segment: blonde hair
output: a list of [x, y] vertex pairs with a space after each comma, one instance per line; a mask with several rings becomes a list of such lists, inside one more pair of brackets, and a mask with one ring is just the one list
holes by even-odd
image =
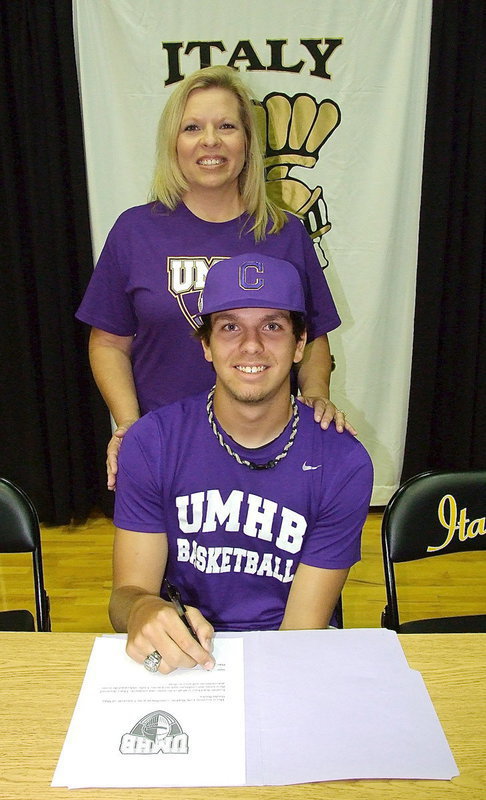
[[177, 140], [184, 111], [189, 94], [196, 89], [221, 88], [230, 91], [237, 99], [246, 142], [246, 157], [245, 164], [239, 177], [239, 190], [245, 210], [255, 221], [249, 230], [254, 232], [255, 242], [265, 238], [268, 224], [271, 220], [270, 234], [278, 232], [287, 221], [286, 214], [267, 197], [265, 187], [263, 154], [254, 116], [252, 96], [241, 80], [237, 71], [227, 66], [213, 66], [198, 70], [184, 79], [175, 89], [169, 98], [161, 115], [157, 131], [156, 164], [150, 195], [151, 201], [159, 201], [172, 210], [177, 206], [188, 187], [177, 158]]

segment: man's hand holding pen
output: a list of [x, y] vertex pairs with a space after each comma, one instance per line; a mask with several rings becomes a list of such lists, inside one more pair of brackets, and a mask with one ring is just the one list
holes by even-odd
[[199, 664], [206, 670], [211, 670], [214, 666], [215, 662], [211, 652], [214, 629], [195, 607], [183, 607], [176, 589], [170, 602], [154, 595], [142, 594], [132, 605], [127, 628], [128, 635], [127, 648], [128, 655], [138, 662], [143, 663], [149, 671], [158, 671], [166, 675], [177, 668], [191, 668]]

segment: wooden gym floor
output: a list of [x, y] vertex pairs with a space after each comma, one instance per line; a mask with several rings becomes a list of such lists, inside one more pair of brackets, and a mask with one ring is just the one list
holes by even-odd
[[[106, 633], [112, 631], [107, 612], [111, 581], [112, 522], [99, 514], [95, 514], [83, 525], [49, 528], [42, 526], [43, 557], [46, 588], [50, 597], [53, 631]], [[397, 575], [401, 589], [399, 596], [402, 620], [459, 613], [484, 613], [486, 609], [486, 552], [436, 557], [422, 562], [401, 565]], [[372, 509], [363, 530], [362, 561], [353, 567], [343, 593], [344, 627], [379, 627], [381, 612], [385, 604], [385, 594], [380, 540], [381, 510]], [[10, 608], [30, 608], [33, 612], [30, 554], [0, 555], [0, 610]]]

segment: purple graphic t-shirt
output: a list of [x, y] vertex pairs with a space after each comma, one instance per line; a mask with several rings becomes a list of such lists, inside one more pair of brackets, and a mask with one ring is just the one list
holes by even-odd
[[172, 212], [161, 205], [152, 203], [127, 210], [119, 217], [109, 235], [76, 316], [89, 325], [120, 336], [135, 336], [132, 349], [132, 364], [137, 393], [142, 413], [209, 388], [215, 380], [211, 365], [203, 359], [200, 343], [193, 338], [198, 299], [208, 270], [215, 261], [245, 252], [259, 252], [288, 260], [294, 264], [302, 276], [307, 310], [308, 337], [309, 341], [336, 328], [340, 321], [311, 240], [300, 220], [290, 215], [288, 222], [278, 234], [268, 236], [256, 245], [252, 233], [241, 233], [247, 217], [220, 223], [207, 222], [196, 217], [182, 203]]
[[[238, 463], [220, 444], [207, 420], [205, 392], [151, 412], [134, 424], [125, 436], [120, 453], [114, 519], [117, 527], [144, 533], [167, 533], [169, 551], [166, 577], [178, 587], [185, 602], [198, 608], [217, 630], [250, 630], [277, 629], [281, 624], [291, 583], [299, 563], [330, 569], [347, 568], [359, 560], [361, 531], [367, 514], [372, 484], [371, 460], [361, 443], [347, 433], [338, 434], [333, 425], [325, 432], [314, 422], [312, 409], [299, 404], [300, 418], [297, 435], [286, 457], [272, 469], [257, 471]], [[289, 425], [280, 436], [268, 446], [249, 451], [231, 442], [241, 457], [262, 464], [281, 452], [289, 436]]]

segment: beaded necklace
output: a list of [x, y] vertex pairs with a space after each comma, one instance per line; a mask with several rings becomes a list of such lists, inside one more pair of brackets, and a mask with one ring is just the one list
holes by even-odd
[[259, 464], [240, 457], [229, 445], [223, 438], [216, 425], [213, 409], [213, 398], [215, 390], [215, 385], [208, 394], [206, 409], [209, 423], [219, 443], [239, 464], [244, 465], [253, 470], [264, 470], [274, 468], [278, 462], [285, 458], [295, 439], [299, 420], [298, 406], [294, 396], [291, 394], [291, 402], [293, 415], [292, 426], [289, 438], [281, 453], [264, 464]]

